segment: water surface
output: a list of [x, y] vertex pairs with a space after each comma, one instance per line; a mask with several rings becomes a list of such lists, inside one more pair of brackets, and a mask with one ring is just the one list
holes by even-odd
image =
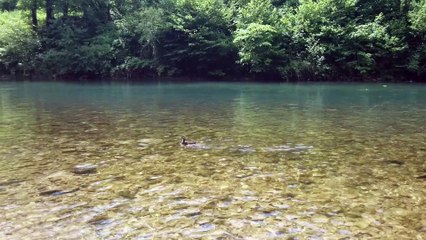
[[[183, 239], [194, 238], [217, 239], [426, 239], [426, 85], [337, 84], [242, 84], [233, 83], [154, 84], [144, 85], [119, 83], [93, 84], [8, 82], [0, 84], [0, 239]], [[96, 164], [97, 173], [80, 175], [72, 173], [73, 167], [79, 164]], [[198, 141], [196, 147], [180, 147], [179, 142], [181, 135]]]

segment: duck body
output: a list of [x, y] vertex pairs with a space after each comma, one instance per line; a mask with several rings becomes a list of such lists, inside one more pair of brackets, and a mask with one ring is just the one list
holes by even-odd
[[183, 136], [182, 135], [180, 144], [183, 146], [188, 146], [197, 144], [196, 141], [191, 141], [193, 140], [185, 139], [187, 138]]

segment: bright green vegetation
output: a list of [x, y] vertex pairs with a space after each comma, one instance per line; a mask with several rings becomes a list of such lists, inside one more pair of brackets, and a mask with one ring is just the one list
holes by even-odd
[[[371, 84], [210, 84], [92, 84], [24, 82], [0, 82], [0, 239], [224, 239], [424, 239], [426, 232], [426, 85]], [[70, 171], [78, 164], [96, 164], [98, 172], [81, 176]], [[183, 134], [207, 147], [199, 149], [181, 147], [178, 142]], [[298, 145], [300, 150], [278, 147], [285, 145], [293, 147]]]
[[0, 0], [0, 7], [3, 11], [0, 15], [0, 72], [33, 75], [51, 76], [59, 78], [92, 77], [210, 77], [214, 78], [233, 77], [256, 77], [262, 79], [303, 80], [341, 80], [342, 75], [349, 80], [423, 80], [426, 75], [426, 0], [200, 0], [56, 0]]

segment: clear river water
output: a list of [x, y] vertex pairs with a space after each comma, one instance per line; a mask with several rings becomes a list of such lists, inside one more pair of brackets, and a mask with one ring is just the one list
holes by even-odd
[[[406, 84], [284, 84], [216, 83], [156, 84], [107, 83], [85, 84], [37, 82], [0, 82], [0, 239], [331, 239], [426, 239], [426, 85]], [[75, 173], [76, 164], [96, 167], [96, 171], [84, 174]], [[181, 135], [194, 140], [198, 143], [180, 146]]]

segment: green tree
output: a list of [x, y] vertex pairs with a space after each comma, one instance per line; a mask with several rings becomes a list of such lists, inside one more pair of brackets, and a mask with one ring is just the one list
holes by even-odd
[[239, 49], [240, 63], [250, 65], [252, 71], [259, 73], [274, 72], [277, 67], [277, 61], [283, 54], [277, 43], [279, 35], [274, 26], [256, 23], [251, 23], [244, 28], [236, 30], [234, 42]]
[[14, 11], [12, 12], [6, 12], [0, 13], [0, 35], [0, 64], [2, 68], [11, 73], [14, 73], [18, 71], [28, 72], [34, 69], [38, 51], [41, 46], [36, 34], [32, 30], [23, 17], [22, 13], [19, 11]]
[[55, 29], [55, 40], [49, 49], [42, 54], [42, 69], [47, 73], [59, 77], [77, 77], [81, 76], [85, 77], [106, 76], [110, 75], [115, 59], [113, 48], [113, 41], [118, 37], [114, 26], [106, 26], [93, 36], [87, 33], [88, 29], [81, 29], [71, 25], [65, 24], [60, 25], [56, 24], [53, 29]]
[[54, 0], [46, 0], [45, 4], [46, 20], [46, 26], [50, 26], [53, 23], [54, 19]]
[[384, 22], [382, 14], [375, 16], [373, 21], [360, 21], [358, 16], [351, 13], [356, 11], [358, 2], [351, 0], [340, 1], [324, 0], [315, 1], [311, 0], [303, 0], [299, 6], [292, 11], [287, 11], [282, 20], [284, 32], [289, 32], [292, 37], [291, 52], [290, 56], [293, 56], [288, 66], [284, 68], [284, 74], [295, 74], [299, 77], [308, 77], [312, 75], [317, 77], [332, 78], [343, 73], [350, 77], [369, 77], [384, 74], [381, 70], [391, 64], [392, 60], [404, 47], [399, 38], [390, 34], [388, 25]]
[[411, 24], [412, 28], [418, 32], [418, 33], [425, 34], [426, 32], [426, 0], [419, 0], [415, 2], [414, 1], [414, 5], [412, 11], [409, 12], [409, 17]]
[[168, 28], [164, 15], [164, 10], [151, 7], [147, 7], [126, 16], [122, 19], [116, 22], [120, 37], [115, 42], [115, 47], [120, 63], [115, 69], [116, 72], [124, 72], [128, 73], [135, 72], [154, 72], [157, 74], [161, 75], [165, 69], [161, 62], [159, 50], [160, 46], [159, 36]]
[[163, 58], [164, 64], [173, 67], [176, 73], [186, 75], [202, 75], [221, 76], [235, 71], [236, 51], [232, 41], [232, 15], [231, 10], [224, 5], [223, 1], [219, 0], [174, 0], [172, 6], [167, 8], [167, 20], [170, 24], [170, 29], [161, 36]]
[[233, 41], [238, 48], [241, 64], [250, 66], [251, 72], [275, 74], [280, 67], [285, 62], [286, 54], [282, 46], [285, 42], [285, 37], [279, 30], [279, 14], [277, 9], [272, 5], [270, 1], [252, 0], [239, 9], [236, 21], [237, 30], [235, 32]]
[[44, 2], [43, 1], [35, 0], [21, 0], [20, 3], [23, 10], [28, 10], [30, 13], [31, 20], [32, 26], [34, 31], [37, 31], [39, 19], [38, 21], [38, 11], [40, 7], [40, 3]]
[[413, 2], [413, 7], [409, 14], [409, 20], [413, 33], [413, 37], [411, 43], [411, 53], [409, 59], [408, 69], [412, 72], [419, 78], [420, 78], [426, 74], [426, 0], [419, 0]]
[[[14, 12], [3, 12], [0, 39], [0, 71], [5, 72], [20, 69], [64, 77], [128, 75], [143, 76], [220, 76], [249, 74], [271, 78], [310, 80], [320, 79], [337, 80], [343, 76], [347, 79], [412, 78], [422, 79], [426, 74], [426, 0], [210, 0], [18, 0], [0, 0], [0, 9], [9, 11], [16, 8], [25, 12], [28, 19], [22, 18], [17, 19]], [[16, 27], [12, 27], [12, 21], [16, 21]]]
[[0, 0], [0, 10], [7, 11], [11, 11], [15, 10], [17, 6], [18, 0]]

